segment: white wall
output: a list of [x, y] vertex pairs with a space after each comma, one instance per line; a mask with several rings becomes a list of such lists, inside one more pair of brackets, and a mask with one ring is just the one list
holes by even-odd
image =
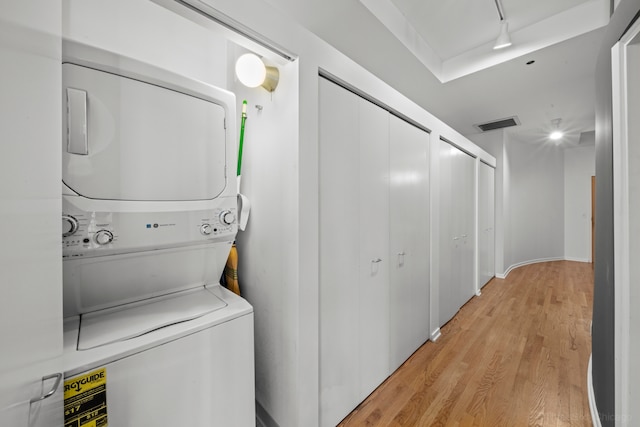
[[563, 150], [553, 144], [535, 145], [520, 142], [511, 137], [504, 147], [508, 155], [509, 175], [505, 178], [510, 184], [508, 209], [510, 221], [508, 232], [506, 236], [510, 244], [510, 251], [505, 253], [505, 265], [512, 267], [537, 260], [556, 259], [564, 259], [564, 199]]
[[96, 0], [63, 0], [62, 25], [63, 37], [127, 56], [220, 87], [227, 87], [226, 41], [221, 30], [216, 34], [211, 30], [198, 26], [166, 9], [147, 0], [116, 0], [107, 2]]
[[501, 130], [482, 134], [469, 135], [469, 138], [493, 155], [497, 160], [496, 177], [496, 277], [504, 277], [515, 267], [533, 262], [565, 258], [565, 194], [564, 151], [552, 143], [540, 146], [521, 142], [505, 131]]
[[[43, 387], [41, 377], [62, 371], [62, 331], [61, 208], [61, 153], [60, 146], [61, 122], [60, 82], [61, 78], [60, 49], [60, 3], [46, 0], [28, 2], [11, 0], [3, 1], [0, 19], [0, 234], [0, 345], [0, 426], [27, 426], [29, 399], [38, 396]], [[62, 399], [59, 391], [45, 403]], [[52, 387], [52, 381], [43, 386]]]
[[564, 218], [565, 240], [564, 255], [566, 259], [583, 262], [591, 262], [591, 177], [595, 175], [595, 145], [571, 148], [565, 149], [564, 160], [564, 172], [565, 214]]
[[[298, 162], [298, 91], [298, 62], [292, 62], [279, 67], [280, 83], [272, 95], [262, 88], [249, 89], [239, 84], [233, 86], [239, 106], [244, 98], [248, 104], [243, 153], [241, 191], [252, 203], [247, 230], [239, 233], [237, 239], [239, 255], [239, 280], [242, 294], [254, 307], [255, 328], [256, 398], [260, 405], [258, 416], [271, 417], [280, 421], [296, 418], [295, 405], [285, 406], [280, 399], [284, 396], [291, 398], [296, 386], [297, 376], [291, 374], [291, 368], [297, 365], [297, 352], [295, 348], [298, 321], [297, 300], [299, 283], [297, 273], [298, 197], [297, 184]], [[230, 56], [235, 58], [246, 51], [235, 46]], [[267, 416], [263, 413], [266, 407], [271, 414]]]

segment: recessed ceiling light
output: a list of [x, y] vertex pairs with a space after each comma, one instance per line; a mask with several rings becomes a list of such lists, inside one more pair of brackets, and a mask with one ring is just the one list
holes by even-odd
[[536, 62], [534, 61], [536, 60], [530, 60], [526, 62], [526, 65], [530, 65]]

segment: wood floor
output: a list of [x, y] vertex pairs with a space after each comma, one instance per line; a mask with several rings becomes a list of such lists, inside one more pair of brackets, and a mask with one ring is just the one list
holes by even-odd
[[494, 279], [482, 289], [482, 295], [469, 301], [450, 322], [441, 329], [442, 337], [434, 343], [427, 342], [338, 426], [362, 426], [591, 426], [587, 386], [587, 366], [591, 349], [590, 326], [592, 311], [593, 277], [591, 264], [565, 261], [558, 261], [529, 265], [513, 270], [505, 280]]

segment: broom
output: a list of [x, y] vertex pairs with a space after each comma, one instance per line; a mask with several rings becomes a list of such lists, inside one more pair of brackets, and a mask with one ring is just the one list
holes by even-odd
[[[245, 228], [248, 215], [249, 203], [245, 196], [240, 193], [241, 170], [243, 149], [243, 144], [245, 124], [247, 116], [246, 113], [247, 100], [243, 101], [239, 147], [237, 170], [237, 175], [238, 195], [241, 203], [239, 223], [241, 230]], [[224, 277], [227, 288], [238, 295], [240, 295], [240, 290], [238, 278], [238, 255], [235, 241], [231, 248], [224, 270]]]

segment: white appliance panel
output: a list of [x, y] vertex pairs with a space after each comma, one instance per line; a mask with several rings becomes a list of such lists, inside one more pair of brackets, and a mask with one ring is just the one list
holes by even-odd
[[201, 246], [178, 248], [104, 257], [71, 259], [64, 262], [63, 277], [65, 286], [64, 301], [64, 313], [65, 317], [94, 311], [203, 285], [217, 283], [224, 268], [232, 241], [217, 243]]
[[114, 342], [128, 340], [167, 326], [192, 320], [220, 309], [224, 308], [227, 304], [203, 286], [202, 288], [189, 290], [110, 309], [97, 311], [81, 316], [78, 344], [78, 350], [86, 350], [109, 344]]
[[[136, 202], [110, 203], [123, 206], [105, 206], [101, 203], [77, 196], [63, 196], [63, 228], [73, 222], [75, 230], [62, 237], [63, 255], [64, 260], [80, 257], [84, 258], [182, 246], [190, 244], [203, 244], [208, 242], [233, 240], [237, 232], [237, 205], [235, 197], [223, 197], [210, 201], [204, 201], [189, 209], [183, 202], [170, 203], [179, 211], [160, 211], [159, 207], [147, 206], [145, 211], [137, 212], [128, 211]], [[106, 233], [110, 240], [100, 240], [100, 235]], [[107, 210], [110, 208], [117, 209], [121, 207], [125, 212]]]
[[216, 285], [206, 289], [227, 305], [199, 318], [165, 327], [137, 337], [82, 351], [76, 349], [80, 327], [77, 318], [67, 320], [65, 327], [65, 381], [101, 368], [106, 368], [107, 413], [109, 426], [134, 426], [151, 425], [157, 427], [190, 426], [255, 426], [255, 406], [253, 349], [253, 315], [251, 307], [245, 300]]
[[225, 155], [225, 108], [213, 102], [156, 85], [66, 62], [63, 66], [63, 124], [63, 183], [82, 196], [94, 199], [129, 200], [202, 200], [214, 198], [224, 190], [226, 184]]
[[255, 426], [255, 410], [252, 332], [254, 315], [248, 315], [237, 319], [114, 362], [107, 365], [107, 398], [109, 425], [118, 426], [147, 426], [162, 427], [187, 426]]

